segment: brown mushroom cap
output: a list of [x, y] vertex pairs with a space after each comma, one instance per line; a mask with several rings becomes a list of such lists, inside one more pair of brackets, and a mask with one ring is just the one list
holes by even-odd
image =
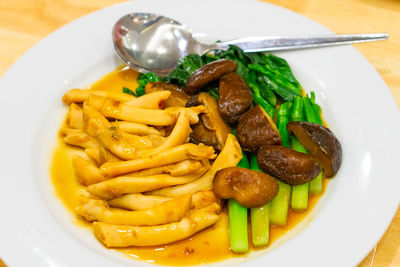
[[288, 132], [295, 134], [299, 141], [315, 159], [320, 165], [324, 169], [326, 177], [332, 177], [336, 174], [339, 169], [341, 165], [342, 159], [342, 149], [341, 145], [339, 141], [332, 132], [327, 128], [321, 125], [315, 123], [303, 122], [289, 122], [287, 125]]
[[277, 178], [290, 185], [300, 185], [312, 180], [322, 171], [311, 155], [299, 152], [289, 148], [281, 146], [264, 146], [259, 149], [257, 156], [257, 162], [261, 170], [273, 177]]
[[201, 67], [191, 74], [187, 81], [185, 91], [186, 93], [191, 95], [194, 94], [200, 90], [206, 85], [211, 82], [217, 80], [224, 75], [232, 72], [236, 70], [237, 64], [235, 61], [226, 59], [221, 59], [209, 63]]
[[242, 115], [237, 126], [236, 133], [237, 138], [243, 150], [255, 152], [263, 145], [278, 145], [283, 144], [279, 132], [274, 123], [268, 114], [264, 110], [261, 106], [257, 105]]
[[219, 95], [218, 108], [222, 118], [225, 122], [229, 124], [233, 124], [237, 123], [241, 115], [249, 109], [250, 109], [252, 102], [252, 97], [250, 89], [240, 75], [235, 72], [232, 72], [222, 77], [219, 82]]
[[184, 107], [189, 99], [189, 97], [183, 90], [183, 89], [178, 86], [177, 85], [163, 82], [150, 82], [145, 86], [145, 90], [146, 94], [158, 91], [170, 91], [171, 93], [170, 97], [165, 101], [164, 106], [165, 108], [172, 107], [181, 106], [179, 107]]
[[200, 118], [199, 123], [192, 125], [192, 132], [190, 136], [191, 141], [196, 144], [201, 143], [214, 147], [216, 151], [221, 151], [225, 144], [227, 137], [231, 132], [231, 128], [223, 121], [219, 113], [216, 100], [207, 93], [203, 92], [190, 98], [190, 99], [187, 103], [186, 107], [194, 106], [203, 105], [207, 111], [199, 116]]
[[243, 168], [237, 167], [230, 167], [218, 171], [213, 182], [213, 188], [214, 192], [218, 197], [226, 199], [233, 198], [239, 203], [245, 207], [249, 208], [262, 206], [268, 202], [277, 194], [279, 187], [278, 182], [270, 176], [264, 173]]

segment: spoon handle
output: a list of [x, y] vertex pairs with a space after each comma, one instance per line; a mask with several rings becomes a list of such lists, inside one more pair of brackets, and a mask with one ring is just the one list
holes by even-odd
[[287, 50], [317, 47], [339, 45], [384, 40], [388, 39], [388, 33], [369, 33], [367, 34], [352, 34], [330, 35], [321, 35], [299, 36], [266, 37], [248, 37], [217, 43], [218, 48], [223, 49], [228, 48], [228, 45], [235, 45], [247, 52], [272, 51]]

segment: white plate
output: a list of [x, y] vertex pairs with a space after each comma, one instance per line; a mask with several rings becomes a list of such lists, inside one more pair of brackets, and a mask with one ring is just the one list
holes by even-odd
[[[330, 33], [327, 29], [306, 18], [276, 6], [254, 1], [179, 0], [138, 0], [133, 2], [117, 5], [91, 14], [65, 26], [43, 40], [17, 61], [0, 81], [0, 113], [2, 117], [0, 164], [1, 175], [0, 214], [0, 256], [11, 266], [92, 266], [147, 265], [127, 258], [103, 248], [87, 229], [79, 228], [71, 223], [72, 217], [56, 196], [49, 177], [50, 156], [55, 143], [57, 130], [66, 110], [61, 101], [62, 94], [70, 88], [86, 86], [122, 63], [115, 57], [111, 41], [111, 28], [120, 17], [130, 12], [144, 11], [164, 14], [188, 25], [202, 38], [220, 40], [252, 35], [278, 35]], [[286, 52], [279, 55], [287, 59], [306, 90], [316, 90], [317, 100], [322, 106], [324, 117], [343, 145], [344, 161], [339, 173], [329, 184], [326, 192], [316, 207], [312, 220], [307, 220], [305, 230], [301, 231], [297, 228], [294, 235], [283, 242], [277, 242], [272, 248], [253, 253], [246, 259], [235, 259], [228, 264], [241, 262], [250, 266], [355, 266], [378, 241], [391, 221], [399, 202], [398, 158], [400, 129], [399, 112], [386, 85], [370, 64], [351, 46], [292, 52]]]

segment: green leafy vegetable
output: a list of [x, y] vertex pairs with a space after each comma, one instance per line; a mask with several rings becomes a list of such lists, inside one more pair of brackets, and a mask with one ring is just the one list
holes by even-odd
[[138, 84], [138, 86], [135, 91], [137, 97], [141, 96], [145, 94], [145, 87], [147, 83], [152, 82], [158, 82], [163, 80], [152, 72], [150, 72], [145, 74], [140, 74], [137, 80]]
[[136, 93], [130, 89], [126, 87], [123, 87], [123, 93], [128, 94], [135, 96], [136, 96]]
[[270, 89], [280, 96], [283, 100], [290, 101], [296, 96], [300, 96], [302, 89], [295, 84], [288, 80], [286, 76], [281, 73], [277, 70], [273, 69], [270, 65], [261, 65], [249, 64], [247, 68], [254, 70], [263, 75], [264, 80]]
[[268, 114], [271, 118], [274, 118], [275, 107], [270, 104], [262, 97], [261, 93], [261, 89], [257, 83], [257, 79], [256, 72], [252, 71], [248, 71], [245, 80], [248, 85], [252, 91], [253, 93], [253, 101], [257, 104], [261, 106]]
[[201, 67], [206, 64], [207, 61], [212, 59], [211, 56], [205, 57], [207, 60], [206, 62], [203, 58], [203, 57], [196, 54], [190, 54], [180, 60], [176, 68], [168, 75], [167, 80], [168, 82], [172, 83], [177, 84], [180, 86], [185, 86], [187, 80], [193, 72]]

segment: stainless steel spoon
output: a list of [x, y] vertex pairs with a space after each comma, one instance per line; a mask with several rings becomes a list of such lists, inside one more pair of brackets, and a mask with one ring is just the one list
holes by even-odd
[[270, 51], [274, 51], [337, 45], [384, 40], [389, 38], [387, 33], [354, 34], [338, 35], [322, 35], [291, 37], [292, 36], [274, 37], [248, 37], [210, 44], [204, 44], [199, 42], [193, 38], [191, 30], [186, 26], [172, 19], [157, 14], [145, 13], [131, 13], [121, 18], [115, 25], [113, 29], [113, 41], [117, 54], [132, 68], [145, 73], [151, 71], [161, 76], [165, 76], [175, 68], [179, 59], [191, 53], [202, 54], [215, 49], [227, 49], [230, 44], [236, 45], [247, 52]]

